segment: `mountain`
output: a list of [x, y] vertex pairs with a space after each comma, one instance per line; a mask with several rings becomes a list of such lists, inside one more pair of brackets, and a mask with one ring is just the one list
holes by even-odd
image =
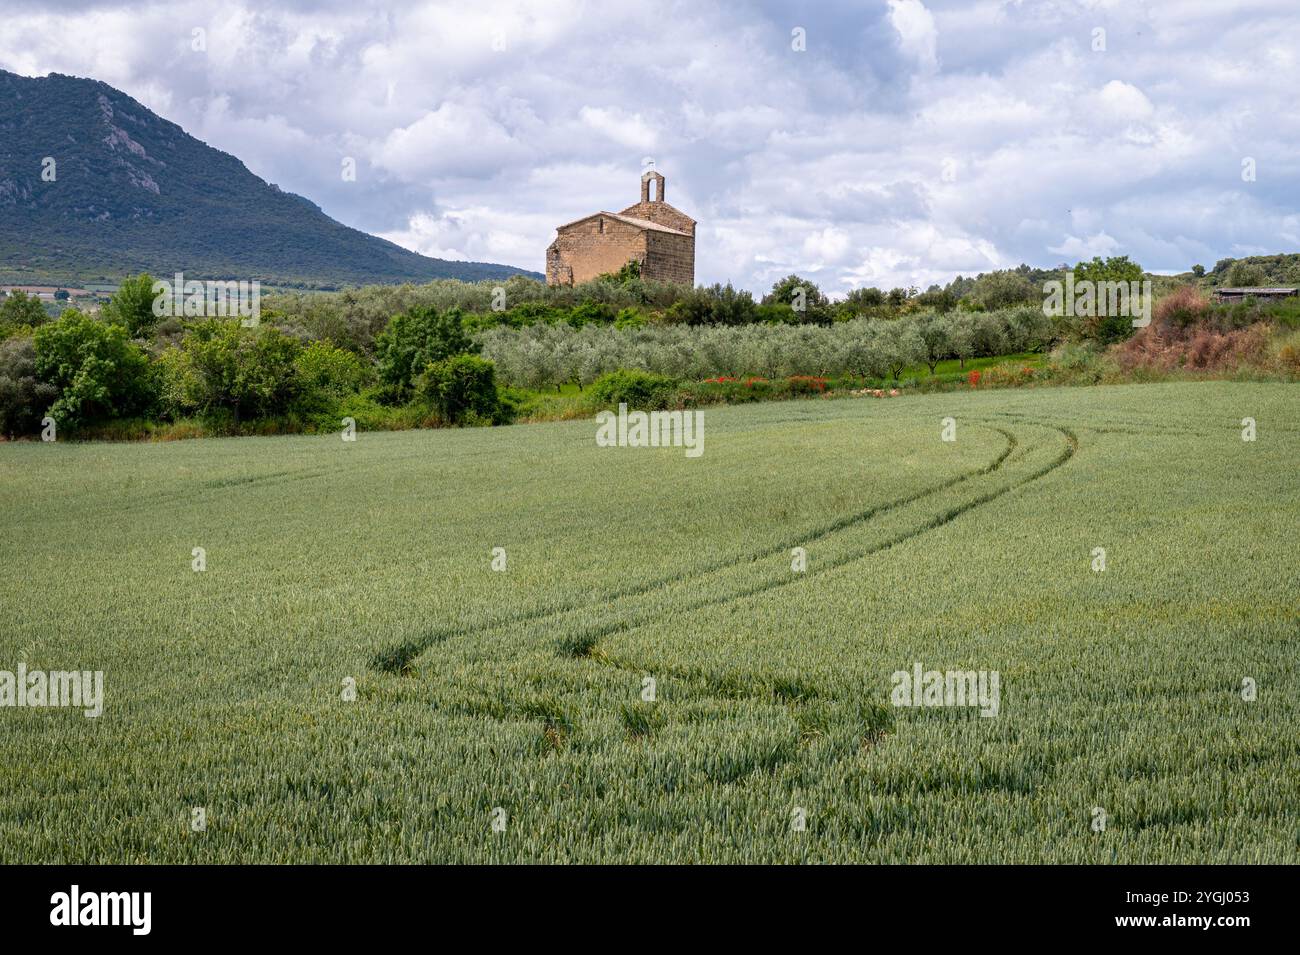
[[[449, 261], [422, 256], [333, 220], [308, 199], [283, 191], [252, 174], [238, 158], [206, 145], [120, 91], [98, 81], [56, 74], [32, 79], [0, 70], [0, 274], [29, 284], [41, 278], [62, 282], [112, 280], [143, 271], [165, 276], [181, 270], [192, 278], [259, 279], [265, 284], [329, 288], [347, 284], [418, 282], [441, 278], [494, 279], [522, 273], [539, 278], [543, 276], [501, 264]], [[45, 157], [54, 158], [55, 181], [42, 181]]]

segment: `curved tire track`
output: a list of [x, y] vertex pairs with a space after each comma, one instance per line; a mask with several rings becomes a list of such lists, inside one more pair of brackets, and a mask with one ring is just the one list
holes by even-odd
[[[1048, 463], [1016, 481], [956, 505], [924, 522], [865, 549], [820, 562], [812, 573], [797, 576], [785, 575], [764, 580], [720, 596], [707, 596], [676, 605], [669, 610], [652, 607], [606, 623], [583, 628], [562, 639], [560, 650], [568, 656], [590, 656], [601, 639], [651, 623], [671, 612], [687, 612], [731, 604], [742, 599], [800, 583], [812, 577], [878, 554], [952, 522], [964, 514], [1045, 476], [1070, 460], [1078, 449], [1078, 437], [1069, 429], [1051, 425], [1067, 439], [1065, 449]], [[385, 672], [398, 672], [406, 668], [424, 651], [450, 637], [470, 632], [470, 627], [440, 634], [430, 641], [415, 641], [375, 658], [374, 665]], [[932, 495], [978, 475], [998, 470], [1016, 445], [1014, 437], [1008, 434], [1011, 443], [1005, 453], [986, 468], [960, 476], [931, 489], [870, 510], [867, 514], [874, 516]], [[473, 632], [482, 632], [517, 623], [536, 623], [561, 615], [574, 607], [473, 627]], [[638, 588], [637, 595], [663, 589], [685, 578], [678, 577], [654, 587]], [[746, 561], [742, 559], [729, 561], [709, 573], [740, 565]], [[842, 526], [849, 527], [863, 520], [850, 520]], [[767, 556], [781, 552], [782, 548], [771, 549]], [[394, 653], [400, 654], [400, 663], [391, 658]], [[690, 575], [696, 580], [701, 574]]]
[[[728, 699], [756, 705], [776, 705], [784, 707], [801, 734], [788, 748], [754, 770], [770, 770], [777, 765], [799, 759], [802, 743], [834, 723], [851, 732], [858, 751], [877, 745], [893, 730], [894, 716], [883, 704], [856, 705], [831, 691], [800, 680], [748, 678], [739, 674], [711, 674], [688, 668], [646, 668], [633, 661], [609, 655], [599, 644], [603, 638], [641, 626], [672, 613], [724, 606], [749, 597], [806, 580], [809, 575], [775, 577], [721, 597], [707, 597], [668, 609], [652, 607], [624, 618], [583, 630], [562, 640], [556, 654], [574, 661], [586, 660], [621, 672], [639, 674], [654, 669], [689, 684], [696, 699]], [[1067, 463], [1080, 447], [1074, 431], [1057, 425], [1046, 425], [1066, 438], [1063, 450], [1046, 463], [1013, 482], [966, 500], [917, 525], [859, 552], [849, 553], [818, 565], [817, 574], [872, 556], [935, 530], [980, 507], [1040, 479]], [[925, 498], [976, 476], [997, 471], [1020, 443], [1013, 434], [996, 427], [1008, 440], [1007, 447], [991, 464], [906, 498], [831, 522], [818, 537], [861, 523], [878, 514]], [[574, 724], [564, 714], [532, 712], [521, 704], [502, 709], [475, 707], [476, 715], [499, 719], [539, 718], [545, 751], [558, 750]], [[625, 706], [624, 723], [631, 737], [641, 740], [653, 734], [659, 723], [639, 718], [639, 710], [630, 713]], [[562, 614], [564, 610], [522, 617], [517, 622], [537, 622]], [[744, 563], [744, 556], [721, 562], [715, 570], [727, 569]], [[766, 557], [782, 552], [785, 546], [765, 550]], [[643, 593], [656, 588], [642, 587], [636, 589]], [[495, 629], [500, 623], [476, 630]], [[740, 777], [722, 780], [737, 783]], [[660, 586], [668, 587], [676, 578]]]
[[[1006, 438], [1006, 446], [991, 462], [919, 491], [850, 515], [842, 516], [807, 533], [793, 536], [776, 545], [721, 560], [692, 569], [689, 573], [664, 576], [603, 595], [602, 600], [611, 602], [645, 595], [688, 579], [695, 579], [748, 563], [754, 563], [787, 551], [794, 546], [803, 546], [944, 491], [970, 480], [998, 471], [1019, 445], [1015, 434], [994, 424], [990, 428]], [[473, 627], [456, 627], [433, 631], [422, 637], [378, 653], [371, 659], [371, 667], [382, 672], [397, 673], [406, 671], [415, 659], [430, 648], [451, 638], [516, 624], [537, 622], [559, 616], [588, 605], [589, 601], [575, 599], [551, 608], [508, 615]]]

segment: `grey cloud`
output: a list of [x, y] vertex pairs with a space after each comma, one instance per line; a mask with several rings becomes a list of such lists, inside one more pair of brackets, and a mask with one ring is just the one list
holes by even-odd
[[[757, 290], [788, 272], [808, 268], [833, 292], [858, 283], [923, 284], [1001, 265], [1057, 263], [1067, 250], [1107, 247], [1165, 272], [1253, 249], [1284, 251], [1295, 246], [1299, 121], [1290, 105], [1300, 67], [1286, 40], [1300, 24], [1293, 0], [1259, 0], [1236, 14], [1209, 0], [1157, 0], [1139, 5], [896, 0], [867, 7], [856, 0], [662, 3], [554, 0], [541, 12], [504, 0], [474, 4], [212, 0], [138, 4], [9, 0], [0, 66], [33, 75], [53, 70], [101, 78], [346, 222], [431, 253], [447, 250], [536, 269], [559, 221], [633, 201], [642, 157], [652, 154], [669, 180], [669, 199], [701, 220], [698, 281], [732, 280]], [[344, 155], [357, 159], [357, 182], [344, 182], [338, 171]], [[208, 31], [203, 55], [189, 49], [194, 27]], [[1256, 181], [1242, 181], [1241, 161], [1255, 159]], [[806, 52], [790, 48], [794, 28], [806, 31]], [[1106, 50], [1092, 50], [1095, 29], [1105, 29]]]

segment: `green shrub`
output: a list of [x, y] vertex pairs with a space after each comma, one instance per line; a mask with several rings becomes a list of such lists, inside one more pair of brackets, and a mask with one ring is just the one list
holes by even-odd
[[708, 323], [711, 315], [711, 303], [702, 292], [695, 290], [688, 293], [672, 304], [665, 314], [665, 321], [670, 324], [700, 325]]
[[816, 284], [796, 274], [792, 274], [775, 282], [769, 293], [763, 299], [761, 303], [767, 305], [781, 303], [794, 306], [798, 310], [808, 310], [829, 308], [830, 302]]
[[0, 342], [0, 433], [7, 437], [35, 434], [46, 411], [57, 397], [57, 388], [37, 378], [35, 348], [31, 336], [19, 336]]
[[1064, 371], [1076, 371], [1083, 370], [1095, 364], [1099, 355], [1097, 348], [1088, 344], [1078, 343], [1067, 343], [1058, 347], [1051, 355], [1052, 363]]
[[982, 311], [993, 311], [1041, 300], [1041, 290], [1026, 274], [1017, 270], [1006, 269], [980, 275], [975, 282], [969, 296], [973, 303], [982, 307]]
[[666, 312], [665, 319], [669, 324], [702, 325], [727, 325], [734, 326], [751, 324], [760, 319], [756, 304], [748, 291], [738, 290], [729, 283], [725, 285], [702, 286], [685, 291]]
[[602, 274], [599, 278], [608, 280], [620, 283], [624, 283], [641, 278], [641, 262], [636, 259], [629, 259], [617, 272]]
[[324, 341], [313, 341], [302, 349], [294, 360], [295, 372], [298, 376], [300, 392], [296, 404], [297, 409], [306, 414], [317, 414], [330, 411], [343, 397], [360, 392], [372, 379], [372, 368], [356, 354]]
[[46, 323], [49, 317], [43, 304], [35, 295], [29, 297], [24, 291], [15, 291], [0, 301], [0, 337], [8, 336], [25, 327], [33, 328]]
[[408, 430], [432, 425], [436, 423], [426, 402], [415, 402], [396, 406], [382, 402], [374, 390], [357, 394], [349, 395], [340, 400], [334, 411], [336, 418], [330, 421], [330, 427], [341, 426], [342, 417], [352, 417], [360, 431], [399, 430]]
[[314, 341], [305, 346], [295, 359], [295, 367], [304, 387], [327, 392], [338, 397], [359, 391], [370, 382], [374, 372], [356, 354], [324, 341]]
[[128, 417], [148, 411], [155, 403], [157, 395], [156, 376], [145, 352], [130, 341], [126, 327], [101, 321], [74, 309], [67, 309], [57, 321], [42, 326], [34, 332], [35, 372], [38, 377], [58, 390], [58, 396], [48, 411], [61, 427], [75, 428], [114, 417]]
[[1131, 337], [1134, 332], [1133, 319], [1127, 315], [1114, 314], [1096, 317], [1092, 328], [1093, 336], [1099, 343], [1107, 345], [1122, 342]]
[[1291, 297], [1269, 302], [1263, 307], [1263, 317], [1281, 327], [1295, 329], [1300, 328], [1300, 297]]
[[767, 303], [756, 306], [754, 311], [755, 319], [758, 323], [773, 325], [792, 325], [801, 323], [800, 313], [795, 311], [789, 304], [782, 302], [778, 303]]
[[1262, 265], [1240, 259], [1229, 268], [1224, 284], [1229, 287], [1256, 287], [1263, 286], [1268, 280], [1267, 273]]
[[604, 303], [588, 302], [576, 306], [569, 310], [564, 320], [573, 327], [580, 328], [588, 324], [607, 325], [614, 322], [616, 315], [614, 307]]
[[138, 276], [125, 279], [112, 297], [102, 308], [102, 317], [106, 321], [122, 325], [133, 339], [150, 336], [160, 319], [153, 311], [155, 281], [147, 272]]
[[1089, 343], [1066, 343], [1057, 347], [1051, 354], [1047, 372], [1050, 377], [1063, 383], [1097, 383], [1101, 381], [1106, 371], [1104, 358], [1097, 346]]
[[1043, 350], [1055, 340], [1057, 333], [1052, 321], [1044, 312], [1042, 306], [1024, 306], [1007, 311], [1004, 319], [1009, 347], [1014, 351], [1025, 352], [1038, 352]]
[[296, 365], [302, 344], [273, 327], [263, 324], [255, 328], [244, 328], [239, 322], [212, 318], [193, 324], [178, 348], [167, 349], [159, 359], [163, 379], [162, 390], [167, 411], [178, 418], [193, 412], [206, 418], [223, 411], [230, 415], [236, 427], [241, 420], [287, 414], [302, 391]]
[[635, 307], [628, 307], [619, 311], [614, 322], [614, 327], [619, 329], [643, 327], [646, 323], [645, 314], [639, 309]]
[[620, 370], [604, 374], [594, 381], [589, 390], [590, 400], [598, 407], [613, 408], [622, 403], [638, 410], [664, 409], [673, 405], [680, 383], [678, 379], [669, 376], [634, 370]]
[[454, 355], [478, 351], [464, 329], [460, 309], [453, 309], [442, 312], [431, 306], [420, 306], [394, 316], [376, 340], [376, 351], [379, 379], [386, 386], [390, 400], [402, 401], [409, 397], [415, 385], [415, 380], [428, 366]]
[[509, 408], [498, 393], [493, 363], [476, 355], [460, 354], [431, 364], [417, 381], [416, 393], [435, 408], [444, 421], [450, 424], [498, 424], [509, 420]]
[[555, 324], [566, 320], [569, 310], [541, 302], [526, 301], [505, 310], [497, 312], [492, 311], [465, 315], [461, 322], [466, 331], [472, 333], [480, 330], [501, 326], [520, 328], [538, 323]]

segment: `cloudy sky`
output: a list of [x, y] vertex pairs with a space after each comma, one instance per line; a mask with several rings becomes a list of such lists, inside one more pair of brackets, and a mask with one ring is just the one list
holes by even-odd
[[[637, 200], [642, 162], [651, 157], [667, 178], [666, 199], [698, 220], [697, 282], [731, 281], [758, 291], [797, 271], [836, 293], [861, 285], [918, 286], [1024, 262], [1044, 267], [1095, 255], [1128, 254], [1153, 271], [1180, 271], [1224, 257], [1298, 250], [1297, 174], [1300, 170], [1300, 3], [1286, 0], [823, 0], [810, 3], [594, 0], [434, 2], [168, 0], [162, 3], [6, 0], [0, 67], [32, 76], [53, 71], [102, 79], [340, 220], [431, 256], [507, 263], [540, 271], [556, 225], [601, 209], [617, 210]], [[341, 175], [345, 156], [356, 160], [356, 182]]]

